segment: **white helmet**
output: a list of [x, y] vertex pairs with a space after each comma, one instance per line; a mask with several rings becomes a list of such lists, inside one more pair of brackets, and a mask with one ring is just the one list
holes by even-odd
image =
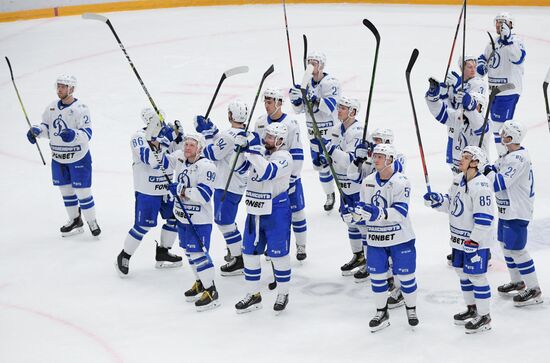
[[184, 139], [183, 137], [184, 142], [189, 139], [193, 140], [197, 142], [198, 150], [197, 152], [199, 155], [206, 145], [206, 141], [203, 135], [199, 133], [187, 133], [189, 134], [185, 134]]
[[387, 160], [390, 156], [394, 161], [396, 158], [396, 151], [393, 145], [389, 144], [378, 144], [374, 147], [373, 152], [373, 154], [380, 154], [385, 155]]
[[356, 117], [359, 112], [360, 108], [360, 101], [357, 99], [353, 98], [349, 98], [345, 96], [340, 96], [340, 97], [337, 104], [340, 105], [350, 108], [349, 109], [350, 114], [352, 109], [356, 111]]
[[382, 144], [393, 144], [394, 140], [394, 134], [392, 130], [388, 128], [378, 128], [372, 133], [371, 138], [373, 139], [378, 138], [382, 140]]
[[[153, 108], [147, 107], [141, 110], [141, 117], [146, 126], [153, 122], [158, 123], [156, 124], [161, 124], [161, 122], [159, 116]], [[165, 113], [161, 110], [159, 110], [164, 120], [165, 118]]]
[[266, 136], [269, 135], [273, 136], [276, 140], [275, 146], [278, 148], [284, 144], [287, 138], [288, 133], [288, 129], [286, 125], [280, 122], [273, 122], [269, 124], [268, 124], [266, 128]]
[[500, 13], [494, 18], [495, 24], [500, 21], [504, 21], [508, 23], [511, 29], [514, 21], [514, 19], [510, 13], [506, 12], [501, 12], [503, 13]]
[[76, 87], [77, 83], [77, 80], [75, 76], [66, 74], [61, 74], [63, 75], [58, 76], [56, 80], [56, 85], [59, 84], [65, 85], [71, 87]]
[[477, 64], [477, 58], [476, 56], [467, 54], [467, 55], [464, 56], [464, 62], [462, 60], [462, 56], [459, 56], [458, 63], [459, 69], [463, 70], [462, 69], [463, 67], [463, 63], [464, 63], [469, 61], [473, 61], [476, 66]]
[[469, 145], [471, 146], [466, 146], [461, 153], [461, 157], [464, 153], [468, 153], [472, 155], [472, 161], [477, 160], [478, 164], [477, 169], [480, 170], [484, 170], [485, 166], [488, 165], [488, 159], [486, 154], [484, 150], [477, 146]]
[[509, 120], [505, 122], [501, 128], [500, 133], [503, 140], [505, 136], [506, 137], [511, 137], [512, 141], [509, 143], [501, 142], [505, 145], [510, 144], [520, 144], [525, 136], [525, 132], [522, 124], [517, 121]]
[[232, 116], [231, 116], [234, 122], [240, 123], [244, 123], [247, 121], [248, 113], [248, 108], [247, 104], [243, 101], [239, 100], [236, 100], [229, 103], [228, 108], [228, 112], [230, 112]]
[[326, 56], [324, 53], [316, 51], [313, 51], [307, 55], [307, 61], [312, 60], [318, 61], [320, 66], [324, 68], [324, 67], [326, 63]]
[[280, 100], [282, 103], [284, 99], [283, 93], [278, 89], [268, 88], [264, 91], [263, 96], [265, 101], [266, 98], [270, 98], [276, 100]]

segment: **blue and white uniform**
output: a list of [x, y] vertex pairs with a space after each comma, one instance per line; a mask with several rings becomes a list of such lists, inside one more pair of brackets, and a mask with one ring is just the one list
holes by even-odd
[[[479, 173], [467, 183], [463, 173], [459, 173], [454, 178], [451, 186], [447, 194], [441, 196], [441, 203], [432, 203], [431, 207], [437, 210], [448, 214], [451, 234], [450, 243], [452, 250], [452, 264], [459, 278], [466, 305], [476, 305], [478, 313], [482, 315], [488, 314], [491, 295], [490, 287], [486, 275], [489, 256], [489, 247], [493, 240], [494, 200], [489, 181], [485, 176]], [[473, 251], [466, 249], [464, 245], [466, 241], [473, 241], [479, 245]]]
[[[42, 123], [38, 126], [40, 130], [39, 137], [49, 138], [52, 157], [52, 165], [51, 165], [53, 184], [59, 186], [70, 221], [79, 216], [79, 206], [88, 223], [96, 220], [95, 205], [91, 190], [92, 178], [92, 160], [89, 148], [89, 143], [92, 137], [92, 123], [88, 107], [75, 97], [71, 104], [64, 104], [61, 100], [52, 102], [45, 110], [42, 115]], [[64, 141], [60, 135], [63, 129], [73, 130], [75, 134], [74, 140], [68, 142]]]
[[524, 281], [527, 288], [534, 288], [539, 286], [534, 263], [526, 248], [528, 223], [532, 220], [534, 199], [535, 199], [534, 178], [530, 157], [528, 151], [522, 147], [516, 151], [511, 151], [499, 157], [495, 164], [496, 172], [492, 172], [488, 175], [491, 185], [495, 192], [499, 218], [497, 238], [501, 245], [513, 284]]
[[[318, 83], [313, 78], [306, 88], [309, 97], [315, 99], [312, 106], [314, 115], [322, 138], [328, 138], [330, 129], [339, 123], [337, 113], [337, 101], [340, 94], [340, 85], [337, 79], [325, 73], [323, 77]], [[334, 192], [333, 178], [327, 165], [323, 165], [320, 161], [320, 154], [311, 150], [312, 159], [315, 170], [319, 170], [319, 177], [325, 194], [329, 194]], [[308, 132], [310, 140], [314, 138], [313, 125], [313, 121], [303, 101], [298, 104], [292, 103], [294, 111], [298, 114], [305, 113]]]
[[216, 165], [217, 173], [216, 180], [214, 184], [214, 220], [223, 235], [229, 250], [232, 256], [240, 256], [242, 247], [242, 236], [235, 222], [239, 205], [247, 184], [247, 171], [249, 163], [245, 159], [244, 155], [239, 155], [234, 172], [225, 197], [224, 201], [222, 202], [225, 186], [231, 171], [234, 156], [235, 138], [242, 128], [231, 127], [230, 129], [218, 133], [213, 137], [213, 142], [206, 146], [203, 152], [204, 157], [212, 161]]
[[370, 274], [372, 289], [377, 309], [382, 309], [386, 308], [388, 287], [387, 280], [387, 274], [389, 267], [389, 260], [390, 256], [393, 263], [392, 272], [400, 281], [402, 291], [407, 307], [416, 307], [416, 295], [417, 285], [415, 277], [416, 261], [415, 236], [409, 216], [410, 183], [406, 176], [399, 172], [394, 172], [388, 180], [382, 180], [378, 171], [366, 177], [362, 183], [360, 193], [361, 202], [374, 206], [379, 215], [371, 214], [370, 218], [363, 216], [367, 231], [367, 270]]
[[287, 114], [283, 113], [281, 117], [275, 120], [266, 114], [261, 116], [257, 119], [253, 130], [258, 133], [263, 141], [266, 134], [266, 127], [273, 123], [281, 123], [287, 126], [288, 134], [284, 144], [280, 148], [280, 150], [286, 150], [291, 154], [293, 162], [292, 172], [290, 178], [288, 193], [292, 212], [292, 226], [296, 241], [296, 246], [306, 246], [307, 236], [307, 223], [305, 213], [305, 200], [301, 178], [301, 173], [303, 165], [304, 154], [298, 121], [293, 117]]

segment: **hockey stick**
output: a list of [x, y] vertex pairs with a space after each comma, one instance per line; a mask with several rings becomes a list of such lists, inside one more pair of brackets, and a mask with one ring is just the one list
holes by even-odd
[[304, 71], [307, 67], [307, 56], [308, 44], [307, 37], [304, 33], [303, 35], [304, 51], [303, 59], [304, 69]]
[[543, 83], [543, 91], [545, 102], [547, 117], [547, 118], [549, 129], [550, 131], [550, 109], [549, 105], [548, 94], [547, 89], [548, 91], [548, 85], [550, 82], [550, 67], [549, 69], [545, 80]]
[[83, 19], [93, 20], [97, 20], [102, 22], [108, 25], [114, 36], [120, 48], [124, 54], [129, 64], [137, 78], [140, 84], [148, 98], [155, 111], [158, 115], [162, 123], [164, 123], [164, 119], [144, 83], [120, 39], [109, 19], [103, 15], [91, 13], [85, 13], [81, 15]]
[[[463, 11], [463, 34], [462, 51], [462, 55], [460, 63], [461, 73], [461, 91], [463, 91], [463, 93], [465, 89], [464, 70], [465, 57], [466, 35], [466, 24], [467, 4], [467, 0], [464, 0]], [[462, 102], [461, 102], [460, 106], [460, 110], [462, 117], [463, 119], [464, 117], [464, 106]]]
[[29, 127], [29, 130], [33, 138], [35, 144], [39, 153], [41, 159], [43, 163], [43, 165], [46, 165], [46, 163], [37, 140], [32, 131], [32, 126], [30, 122], [23, 103], [17, 87], [14, 78], [13, 72], [10, 61], [9, 60], [7, 56], [5, 58], [8, 65], [12, 82], [13, 85], [17, 95], [19, 102], [23, 112], [27, 123]]
[[450, 64], [451, 64], [457, 37], [462, 20], [465, 7], [466, 3], [464, 0], [461, 10], [454, 37], [448, 62], [447, 66], [443, 80], [445, 81], [447, 77], [450, 68]]
[[380, 42], [381, 38], [379, 33], [375, 26], [367, 19], [363, 19], [363, 23], [373, 34], [376, 40], [376, 47], [371, 80], [367, 105], [366, 115], [362, 138], [363, 144], [366, 140], [367, 130], [369, 119], [371, 103], [374, 84], [377, 64]]
[[488, 35], [490, 39], [490, 41], [492, 48], [492, 52], [491, 52], [487, 61], [487, 65], [488, 65], [491, 59], [494, 55], [496, 51], [496, 48], [494, 40], [490, 32], [487, 32]]
[[422, 141], [419, 126], [412, 93], [410, 79], [410, 75], [413, 67], [418, 57], [419, 53], [418, 49], [414, 49], [412, 53], [405, 73], [408, 90], [409, 95], [412, 108], [415, 127], [419, 148], [427, 190], [429, 194], [431, 191], [429, 180], [428, 172], [426, 164]]
[[250, 69], [246, 66], [241, 66], [233, 68], [232, 68], [224, 72], [221, 77], [215, 91], [207, 110], [206, 114], [205, 114], [204, 118], [207, 119], [210, 113], [214, 103], [222, 84], [225, 80], [226, 79], [232, 76], [243, 73], [247, 73]]
[[290, 67], [292, 79], [292, 85], [296, 85], [294, 73], [292, 56], [291, 49], [288, 27], [287, 15], [286, 8], [286, 2], [287, 1], [283, 0], [283, 5], [284, 17], [286, 33], [287, 42], [289, 57], [290, 63]]
[[302, 81], [300, 90], [301, 90], [303, 100], [305, 103], [307, 111], [311, 117], [312, 121], [314, 136], [319, 142], [324, 156], [326, 160], [340, 195], [341, 200], [345, 202], [345, 195], [343, 192], [338, 178], [333, 165], [332, 160], [327, 150], [324, 142], [320, 132], [314, 115], [312, 103], [307, 96], [307, 92], [305, 87], [309, 84], [313, 76], [313, 65], [309, 64], [306, 68], [306, 70]]
[[485, 115], [483, 124], [481, 130], [480, 141], [479, 139], [478, 147], [482, 147], [484, 136], [486, 131], [491, 107], [494, 100], [497, 95], [501, 92], [513, 89], [516, 87], [512, 84], [508, 83], [495, 87], [493, 87], [490, 94], [487, 109]]
[[[265, 72], [262, 76], [252, 107], [249, 116], [247, 124], [243, 132], [248, 132], [249, 126], [250, 126], [252, 117], [264, 82], [266, 78], [274, 72], [274, 65], [271, 65]], [[237, 145], [237, 149], [234, 155], [231, 170], [229, 174], [228, 179], [225, 186], [223, 195], [221, 200], [224, 201], [235, 169], [238, 158], [241, 152], [241, 147]]]
[[272, 259], [271, 261], [271, 265], [273, 273], [273, 276], [274, 280], [268, 284], [268, 286], [269, 290], [273, 290], [277, 287], [277, 283], [275, 274], [275, 270], [274, 265]]

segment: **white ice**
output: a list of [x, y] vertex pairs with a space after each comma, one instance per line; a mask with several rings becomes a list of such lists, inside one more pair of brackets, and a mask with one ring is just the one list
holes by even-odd
[[[421, 52], [412, 75], [413, 91], [433, 189], [446, 192], [452, 176], [444, 162], [446, 131], [430, 116], [423, 98], [430, 74], [443, 78], [460, 6], [318, 5], [287, 5], [296, 77], [302, 79], [302, 33], [308, 36], [310, 48], [327, 52], [327, 71], [341, 80], [344, 93], [362, 99], [361, 121], [365, 115], [374, 51], [374, 38], [361, 22], [367, 17], [379, 28], [382, 40], [368, 130], [387, 125], [396, 131], [396, 145], [409, 159], [407, 172], [413, 187], [410, 211], [416, 233], [419, 326], [411, 332], [403, 308], [391, 312], [391, 327], [371, 335], [367, 326], [375, 310], [369, 283], [358, 284], [340, 275], [339, 267], [351, 257], [345, 226], [335, 211], [329, 215], [322, 211], [323, 194], [308, 157], [303, 172], [308, 218], [308, 258], [302, 266], [292, 257], [292, 285], [288, 310], [276, 317], [272, 311], [275, 294], [263, 288], [264, 310], [238, 317], [232, 306], [245, 295], [243, 277], [217, 278], [222, 308], [199, 314], [182, 296], [195, 280], [188, 266], [175, 270], [154, 270], [154, 239], [160, 238], [158, 229], [149, 233], [131, 261], [131, 277], [121, 280], [112, 265], [133, 222], [134, 207], [129, 136], [142, 125], [138, 112], [149, 103], [109, 29], [103, 23], [69, 17], [0, 24], [0, 49], [10, 58], [30, 121], [38, 124], [44, 107], [55, 98], [54, 78], [62, 72], [78, 76], [77, 96], [90, 106], [93, 119], [92, 155], [94, 162], [93, 189], [102, 236], [96, 241], [88, 232], [73, 238], [61, 238], [58, 228], [67, 220], [58, 189], [52, 186], [49, 167], [41, 165], [35, 147], [26, 141], [27, 127], [5, 66], [0, 74], [1, 133], [0, 138], [1, 185], [0, 298], [0, 362], [211, 362], [215, 361], [244, 362], [304, 361], [309, 362], [394, 361], [421, 362], [499, 361], [545, 361], [550, 353], [550, 314], [547, 303], [520, 309], [496, 294], [496, 286], [510, 280], [500, 250], [496, 247], [489, 276], [493, 291], [491, 308], [493, 331], [470, 337], [452, 323], [452, 315], [464, 307], [456, 275], [446, 264], [448, 225], [446, 216], [422, 206], [425, 186], [404, 75], [410, 53], [416, 46]], [[226, 127], [226, 103], [238, 97], [252, 103], [261, 74], [273, 63], [277, 71], [268, 79], [265, 86], [289, 88], [291, 81], [281, 5], [264, 6], [206, 7], [127, 12], [108, 14], [156, 103], [173, 119], [178, 117], [190, 131], [192, 115], [204, 113], [223, 70], [247, 64], [251, 72], [226, 80], [211, 115], [220, 128]], [[550, 251], [549, 246], [550, 190], [547, 153], [550, 137], [545, 115], [541, 85], [550, 63], [549, 8], [513, 7], [517, 32], [524, 37], [527, 49], [524, 93], [515, 112], [530, 130], [524, 142], [533, 157], [537, 196], [530, 245], [543, 292], [550, 294]], [[480, 54], [488, 40], [486, 30], [493, 30], [493, 18], [501, 7], [469, 7], [467, 15], [467, 53]], [[218, 270], [225, 251], [222, 236], [214, 231], [212, 253]], [[269, 266], [264, 263], [264, 286], [273, 278]], [[259, 102], [254, 115], [261, 115], [264, 106]], [[453, 67], [462, 46], [458, 40]], [[47, 142], [40, 140], [41, 148], [48, 154]]]

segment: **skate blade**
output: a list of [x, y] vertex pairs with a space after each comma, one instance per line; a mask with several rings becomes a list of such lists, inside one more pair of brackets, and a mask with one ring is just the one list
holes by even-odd
[[473, 318], [468, 318], [470, 319], [462, 320], [454, 320], [454, 325], [459, 326], [465, 326], [467, 322], [471, 320]]
[[356, 271], [359, 267], [356, 268], [351, 270], [345, 271], [341, 271], [342, 276], [352, 276], [354, 275]]
[[395, 304], [388, 304], [388, 308], [391, 309], [395, 309], [405, 305], [405, 301], [403, 300], [401, 300], [401, 301]]
[[62, 237], [68, 237], [76, 235], [81, 234], [85, 231], [84, 230], [82, 227], [78, 227], [69, 232], [62, 233]]
[[467, 330], [464, 332], [467, 334], [473, 334], [482, 332], [491, 330], [491, 325], [489, 324], [487, 325], [485, 325], [477, 329]]
[[188, 302], [193, 303], [200, 299], [200, 294], [198, 294], [198, 295], [190, 297], [185, 297], [185, 301]]
[[259, 310], [263, 308], [263, 306], [261, 303], [257, 303], [245, 309], [236, 309], [236, 313], [238, 314], [242, 314], [251, 312], [257, 310]]
[[281, 313], [283, 313], [286, 309], [285, 307], [285, 309], [277, 311], [274, 311], [274, 315], [277, 316], [281, 315]]
[[115, 269], [119, 276], [119, 277], [124, 279], [124, 278], [128, 277], [128, 274], [124, 274], [118, 267], [118, 265], [116, 261], [115, 260], [114, 267]]
[[514, 302], [514, 306], [517, 307], [523, 307], [533, 305], [535, 305], [543, 303], [543, 299], [541, 298], [536, 298], [538, 299], [533, 299], [523, 302]]
[[519, 293], [524, 290], [514, 290], [510, 292], [498, 292], [499, 296], [500, 296], [507, 299], [511, 299], [515, 296], [519, 294]]
[[388, 320], [378, 325], [380, 326], [369, 328], [371, 329], [371, 333], [374, 333], [384, 329], [390, 326], [390, 324], [389, 320]]
[[202, 312], [210, 310], [212, 310], [221, 306], [221, 304], [217, 299], [209, 304], [204, 306], [199, 306], [201, 307], [196, 306], [197, 313], [198, 312]]
[[234, 271], [230, 272], [226, 272], [222, 271], [221, 270], [220, 275], [226, 277], [235, 276], [239, 276], [244, 274], [244, 269], [241, 269], [239, 270]]
[[360, 283], [364, 283], [369, 281], [369, 277], [365, 277], [367, 278], [360, 278], [362, 279], [354, 278], [354, 282], [360, 284]]
[[182, 261], [173, 262], [165, 261], [157, 261], [155, 265], [155, 268], [158, 269], [166, 269], [180, 267], [183, 265]]

